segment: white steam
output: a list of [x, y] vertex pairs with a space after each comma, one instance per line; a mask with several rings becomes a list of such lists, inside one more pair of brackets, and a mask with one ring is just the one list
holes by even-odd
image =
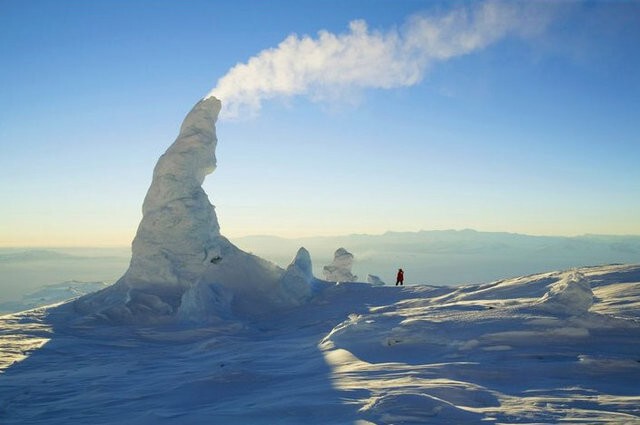
[[454, 10], [444, 15], [434, 16], [415, 15], [410, 17], [401, 28], [384, 32], [369, 30], [365, 21], [357, 20], [350, 22], [348, 33], [336, 34], [321, 30], [316, 37], [290, 35], [276, 47], [264, 50], [244, 63], [237, 64], [224, 75], [207, 97], [214, 95], [224, 103], [223, 116], [229, 118], [259, 111], [264, 100], [305, 94], [314, 100], [333, 99], [356, 89], [369, 88], [392, 88], [413, 85], [421, 81], [430, 65], [479, 50], [509, 35], [529, 36], [541, 31], [546, 25], [548, 15], [540, 10], [519, 2], [509, 3], [489, 1], [474, 6]]

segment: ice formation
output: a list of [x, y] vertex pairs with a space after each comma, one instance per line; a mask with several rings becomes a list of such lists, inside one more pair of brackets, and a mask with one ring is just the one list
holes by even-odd
[[340, 282], [352, 282], [357, 280], [357, 276], [353, 275], [351, 271], [353, 263], [354, 256], [345, 249], [340, 247], [335, 253], [333, 262], [330, 265], [324, 266], [323, 271], [324, 276], [327, 281]]
[[299, 303], [310, 298], [315, 280], [312, 270], [312, 264], [309, 252], [302, 246], [298, 251], [294, 259], [287, 269], [280, 282], [282, 293], [289, 294], [293, 303]]
[[129, 286], [144, 291], [148, 284], [180, 287], [184, 289], [200, 277], [213, 259], [219, 257], [222, 246], [228, 243], [221, 238], [215, 211], [201, 185], [206, 175], [214, 171], [216, 165], [215, 150], [217, 142], [215, 131], [215, 123], [222, 104], [215, 97], [199, 102], [186, 117], [177, 139], [160, 158], [155, 166], [152, 182], [143, 204], [143, 217], [132, 245], [132, 261], [126, 276]]
[[132, 245], [132, 256], [129, 269], [114, 285], [102, 291], [79, 299], [75, 304], [76, 310], [83, 314], [107, 319], [114, 322], [153, 322], [177, 319], [189, 321], [208, 322], [217, 320], [232, 314], [249, 316], [303, 301], [310, 296], [312, 278], [310, 256], [299, 253], [294, 263], [287, 272], [267, 261], [242, 251], [221, 235], [214, 208], [201, 186], [206, 175], [214, 171], [216, 164], [215, 150], [217, 142], [215, 124], [222, 103], [214, 97], [207, 97], [194, 106], [185, 119], [176, 140], [160, 158], [155, 167], [151, 184], [143, 204], [143, 217]]
[[375, 286], [384, 286], [386, 285], [384, 281], [378, 276], [369, 274], [367, 277], [367, 282], [372, 285]]

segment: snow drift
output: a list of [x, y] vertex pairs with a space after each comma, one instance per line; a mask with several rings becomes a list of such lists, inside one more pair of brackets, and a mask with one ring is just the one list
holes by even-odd
[[[355, 283], [313, 285], [312, 298], [302, 304], [277, 310], [256, 320], [238, 320], [231, 309], [224, 318], [222, 307], [232, 305], [233, 287], [224, 288], [204, 279], [184, 293], [179, 312], [192, 313], [197, 320], [215, 313], [222, 316], [210, 326], [171, 323], [152, 326], [68, 326], [69, 304], [0, 317], [0, 422], [4, 425], [65, 425], [71, 423], [166, 425], [193, 423], [313, 425], [394, 424], [554, 424], [567, 422], [585, 424], [640, 424], [640, 353], [640, 265], [617, 265], [547, 273], [461, 287], [407, 286], [402, 288]], [[280, 292], [302, 299], [308, 294], [290, 290], [312, 281], [308, 253], [301, 249], [287, 271], [289, 278], [279, 281], [288, 288]], [[594, 294], [591, 306], [568, 295], [574, 291], [581, 300], [589, 291]], [[542, 308], [550, 298], [557, 308]], [[221, 252], [221, 266], [229, 253]]]
[[540, 300], [539, 307], [554, 313], [575, 316], [586, 314], [593, 304], [594, 299], [594, 295], [589, 283], [582, 273], [574, 271], [565, 276], [559, 281], [550, 286], [549, 290]]

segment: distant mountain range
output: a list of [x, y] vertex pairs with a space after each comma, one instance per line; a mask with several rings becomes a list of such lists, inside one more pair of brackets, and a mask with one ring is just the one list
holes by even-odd
[[52, 248], [48, 249], [26, 248], [22, 249], [8, 248], [0, 248], [0, 263], [14, 263], [43, 261], [86, 260], [111, 259], [127, 257], [130, 255], [130, 249], [122, 247], [114, 248], [96, 248], [91, 247], [87, 248]]
[[105, 288], [107, 284], [103, 282], [90, 282], [68, 281], [55, 284], [49, 284], [31, 293], [24, 295], [21, 299], [16, 301], [0, 302], [0, 314], [4, 314], [22, 311], [46, 305], [57, 303]]
[[322, 266], [330, 263], [336, 248], [343, 247], [355, 255], [354, 273], [359, 275], [359, 279], [365, 281], [368, 274], [378, 275], [390, 284], [398, 267], [405, 269], [407, 282], [453, 285], [452, 284], [483, 282], [507, 277], [574, 267], [616, 263], [640, 263], [640, 236], [585, 235], [573, 237], [551, 236], [537, 236], [500, 232], [482, 232], [467, 229], [459, 230], [404, 232], [388, 232], [381, 235], [367, 235], [359, 234], [330, 237], [312, 237], [289, 239], [272, 236], [248, 236], [232, 240], [240, 247], [284, 266], [288, 264], [299, 247], [303, 246], [310, 251], [317, 276], [321, 276]]
[[[405, 284], [453, 285], [486, 282], [510, 277], [577, 267], [618, 263], [633, 264], [640, 263], [640, 236], [585, 235], [576, 237], [538, 236], [499, 232], [483, 232], [468, 230], [455, 230], [408, 232], [389, 232], [379, 235], [358, 234], [328, 237], [311, 237], [290, 239], [273, 236], [248, 236], [231, 240], [239, 247], [284, 267], [290, 263], [299, 247], [303, 246], [310, 251], [316, 276], [321, 278], [323, 266], [330, 264], [337, 249], [343, 247], [354, 255], [353, 273], [358, 276], [358, 280], [367, 282], [367, 274], [376, 275], [389, 285], [395, 283], [395, 274], [398, 268], [405, 269]], [[73, 280], [115, 282], [126, 270], [130, 257], [130, 247], [115, 248], [31, 249], [0, 249], [0, 303], [7, 301], [21, 302], [21, 297], [42, 287], [47, 283]]]
[[103, 282], [112, 283], [124, 273], [130, 260], [130, 248], [126, 247], [118, 248], [84, 247], [82, 248], [55, 248], [37, 249], [15, 248], [0, 248], [0, 304], [7, 302], [15, 302], [19, 304], [24, 304], [22, 298], [36, 291], [53, 282], [67, 282], [71, 281], [90, 282]]
[[35, 249], [33, 250], [28, 250], [6, 253], [0, 253], [0, 262], [13, 262], [36, 261], [60, 260], [63, 259], [75, 259], [82, 258], [72, 255], [49, 250], [39, 250]]

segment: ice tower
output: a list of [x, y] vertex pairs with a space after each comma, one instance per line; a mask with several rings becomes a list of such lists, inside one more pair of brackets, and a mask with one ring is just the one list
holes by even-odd
[[176, 140], [159, 159], [154, 169], [152, 182], [143, 203], [143, 217], [132, 245], [132, 257], [128, 270], [114, 285], [100, 292], [80, 298], [75, 304], [76, 310], [82, 314], [115, 322], [152, 322], [172, 320], [209, 321], [231, 314], [250, 316], [283, 306], [302, 303], [311, 296], [312, 278], [294, 279], [282, 269], [267, 261], [242, 251], [232, 244], [221, 234], [215, 211], [202, 187], [203, 180], [216, 168], [215, 150], [217, 142], [215, 125], [222, 103], [214, 97], [208, 97], [197, 103], [185, 118]]

